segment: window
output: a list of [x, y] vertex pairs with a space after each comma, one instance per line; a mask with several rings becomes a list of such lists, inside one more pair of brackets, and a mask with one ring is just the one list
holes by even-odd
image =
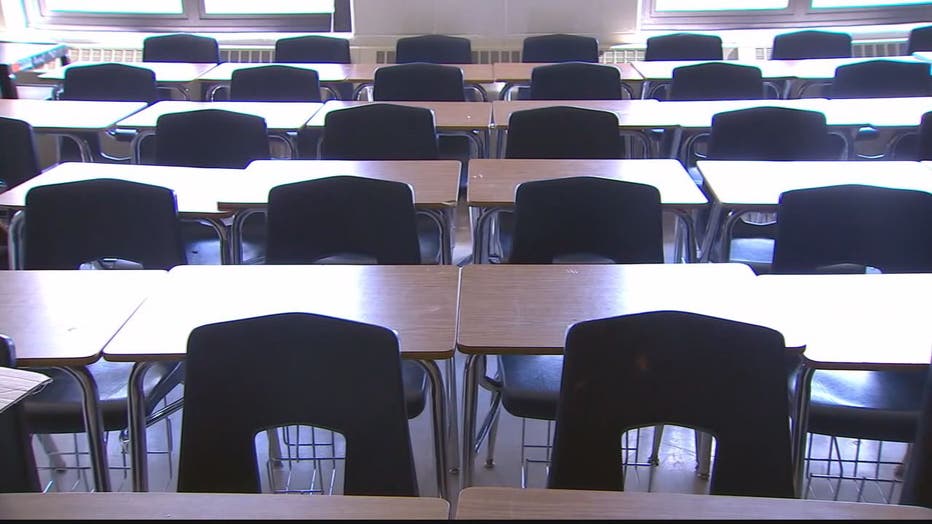
[[44, 29], [65, 29], [70, 28], [93, 29], [128, 29], [146, 31], [174, 31], [178, 30], [197, 31], [261, 31], [348, 32], [352, 30], [350, 0], [24, 0], [29, 27]]
[[932, 1], [911, 0], [643, 0], [642, 27], [646, 29], [733, 29], [740, 28], [824, 26], [841, 25], [904, 23], [928, 20]]

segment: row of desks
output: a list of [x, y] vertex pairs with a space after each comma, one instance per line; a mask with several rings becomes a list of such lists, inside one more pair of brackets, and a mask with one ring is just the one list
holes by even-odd
[[[478, 386], [483, 356], [505, 353], [560, 354], [567, 328], [577, 321], [655, 310], [684, 310], [767, 326], [783, 332], [788, 350], [804, 348], [803, 363], [810, 369], [885, 369], [928, 365], [932, 357], [932, 331], [920, 305], [932, 291], [932, 274], [864, 275], [756, 275], [744, 264], [552, 265], [537, 266], [480, 264], [465, 266], [179, 266], [169, 271], [0, 271], [0, 331], [13, 338], [21, 366], [66, 366], [80, 369], [100, 358], [145, 366], [155, 361], [184, 359], [189, 331], [202, 324], [281, 312], [311, 312], [385, 326], [398, 334], [402, 358], [416, 359], [428, 369], [433, 401], [435, 450], [441, 496], [446, 496], [445, 447], [448, 397], [455, 388], [455, 376], [442, 377], [435, 363], [466, 354], [461, 476], [464, 488], [471, 485]], [[135, 489], [146, 489], [145, 430], [140, 399], [143, 373], [136, 370], [130, 383], [130, 432]], [[806, 425], [804, 417], [793, 428], [797, 473], [802, 474]], [[100, 426], [88, 428], [102, 451]], [[86, 406], [93, 416], [96, 402], [92, 390]], [[798, 384], [801, 399], [807, 398], [808, 382]], [[101, 453], [96, 459], [106, 472], [106, 456]], [[100, 492], [108, 490], [104, 478], [98, 478]]]
[[874, 519], [932, 519], [932, 509], [922, 507], [864, 503], [748, 497], [712, 496], [665, 493], [611, 492], [475, 487], [460, 492], [454, 511], [446, 500], [434, 498], [370, 497], [358, 496], [306, 496], [263, 494], [172, 493], [89, 493], [0, 494], [0, 519], [269, 519], [363, 519], [372, 520], [445, 519], [490, 520], [608, 519], [619, 520], [678, 519]]

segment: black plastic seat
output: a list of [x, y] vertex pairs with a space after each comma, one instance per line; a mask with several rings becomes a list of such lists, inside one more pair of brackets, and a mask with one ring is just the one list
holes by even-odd
[[927, 26], [917, 27], [911, 30], [908, 37], [906, 54], [910, 55], [915, 52], [920, 51], [932, 51], [932, 25]]
[[758, 99], [765, 98], [763, 81], [760, 69], [756, 67], [722, 62], [710, 62], [686, 66], [676, 67], [673, 71], [668, 100], [713, 100]]
[[37, 175], [41, 172], [38, 161], [35, 137], [32, 127], [28, 122], [12, 118], [0, 117], [0, 189], [15, 187]]
[[155, 163], [159, 165], [199, 167], [244, 168], [253, 160], [270, 159], [269, 140], [265, 120], [258, 116], [217, 109], [206, 109], [161, 115], [158, 119], [155, 134], [156, 145]]
[[598, 40], [594, 37], [568, 34], [547, 34], [527, 37], [522, 42], [522, 62], [529, 63], [585, 62], [599, 62]]
[[280, 63], [351, 63], [350, 45], [348, 39], [316, 35], [305, 35], [300, 36], [280, 38], [275, 42], [274, 55], [274, 61]]
[[[784, 363], [785, 345], [781, 334], [768, 328], [679, 311], [659, 311], [576, 323], [568, 329], [551, 467], [548, 480], [548, 488], [624, 490], [624, 469], [621, 462], [620, 437], [625, 430], [661, 423], [671, 423], [711, 433], [717, 438], [717, 449], [709, 486], [710, 494], [782, 497], [794, 497], [789, 418]], [[766, 473], [747, 475], [750, 464]]]
[[774, 36], [772, 46], [771, 59], [778, 60], [791, 60], [825, 58], [848, 58], [852, 56], [852, 39], [850, 34], [832, 31], [812, 30], [803, 30], [779, 34]]
[[836, 70], [832, 83], [831, 98], [911, 97], [932, 95], [932, 76], [930, 76], [930, 64], [915, 62], [904, 62], [892, 60], [878, 59], [839, 66]]
[[[843, 185], [783, 192], [779, 204], [773, 267], [773, 273], [817, 273], [832, 272], [832, 268], [844, 265], [876, 268], [885, 273], [932, 272], [932, 193], [869, 186]], [[809, 433], [887, 441], [910, 442], [916, 434], [918, 415], [927, 368], [890, 371], [847, 371], [817, 370], [812, 376], [809, 422]]]
[[275, 101], [298, 102], [321, 102], [319, 74], [315, 70], [281, 65], [269, 65], [239, 69], [233, 72], [231, 78], [229, 100], [234, 101]]
[[[330, 429], [345, 436], [346, 452], [343, 492], [347, 495], [418, 496], [418, 487], [403, 396], [399, 344], [395, 334], [386, 328], [308, 313], [287, 313], [200, 326], [190, 333], [187, 351], [187, 372], [179, 464], [178, 492], [259, 492], [261, 487], [254, 440], [256, 433], [277, 426], [300, 424]], [[224, 362], [223, 373], [217, 373], [218, 358]], [[262, 358], [257, 358], [257, 349], [261, 349]]]
[[453, 66], [422, 62], [380, 66], [375, 72], [373, 90], [373, 101], [465, 101], [463, 73], [460, 68]]
[[723, 49], [721, 37], [714, 35], [710, 35], [690, 33], [675, 33], [673, 34], [653, 36], [646, 40], [645, 61], [696, 60], [723, 60]]
[[932, 508], [932, 380], [927, 376], [923, 391], [917, 431], [911, 450], [911, 456], [907, 465], [902, 488], [900, 503], [910, 505], [918, 505]]
[[176, 62], [199, 63], [221, 63], [218, 41], [212, 37], [183, 33], [174, 34], [158, 35], [146, 37], [143, 42], [143, 62]]
[[396, 41], [395, 52], [395, 63], [400, 64], [418, 62], [441, 64], [469, 64], [473, 62], [471, 42], [468, 38], [437, 34], [427, 34], [400, 38]]
[[512, 113], [509, 119], [505, 158], [619, 158], [623, 155], [622, 143], [619, 132], [617, 116], [611, 112], [564, 106], [553, 106], [544, 108], [516, 111]]
[[[26, 428], [22, 404], [17, 403], [6, 408], [0, 415], [0, 493], [36, 492], [40, 491], [40, 487], [31, 440]], [[0, 367], [16, 368], [15, 350], [13, 340], [0, 333]]]
[[564, 62], [538, 66], [532, 70], [530, 85], [530, 98], [536, 100], [622, 99], [622, 84], [619, 70], [615, 66], [582, 62]]

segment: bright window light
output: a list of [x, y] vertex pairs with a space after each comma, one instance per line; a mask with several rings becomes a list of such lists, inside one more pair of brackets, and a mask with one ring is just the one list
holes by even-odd
[[888, 7], [923, 4], [929, 3], [928, 0], [837, 0], [812, 0], [812, 8], [829, 8], [852, 7]]
[[264, 0], [260, 1], [242, 0], [204, 0], [204, 6], [206, 14], [328, 14], [334, 12], [334, 0]]
[[183, 14], [182, 0], [45, 0], [46, 9], [53, 12], [87, 13], [102, 14]]
[[749, 10], [782, 9], [787, 8], [790, 0], [655, 0], [655, 9], [658, 11], [702, 11], [725, 10]]

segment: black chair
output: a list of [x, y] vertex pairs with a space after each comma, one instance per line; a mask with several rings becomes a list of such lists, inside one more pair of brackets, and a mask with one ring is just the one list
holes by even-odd
[[[340, 432], [347, 442], [343, 491], [346, 495], [418, 496], [418, 489], [404, 401], [398, 339], [391, 330], [367, 324], [306, 313], [287, 313], [206, 325], [195, 329], [188, 338], [187, 371], [179, 464], [178, 492], [260, 492], [260, 483], [254, 439], [257, 432], [277, 426], [304, 424]], [[218, 358], [224, 362], [224, 373], [217, 373]], [[257, 348], [261, 348], [263, 358], [257, 358]]]
[[891, 147], [894, 160], [932, 160], [932, 111], [922, 115], [918, 132], [905, 134], [894, 140]]
[[143, 62], [176, 62], [199, 63], [221, 63], [218, 41], [211, 37], [180, 33], [176, 34], [157, 35], [146, 37], [143, 42]]
[[[885, 273], [932, 272], [932, 193], [868, 186], [844, 185], [784, 192], [779, 203], [773, 266], [773, 273], [828, 273], [853, 267], [876, 268]], [[816, 370], [812, 377], [808, 431], [815, 434], [883, 441], [911, 442], [916, 434], [919, 407], [928, 370], [923, 368], [892, 371], [848, 371]], [[795, 385], [795, 372], [791, 377], [791, 387]]]
[[565, 62], [538, 66], [532, 70], [530, 85], [530, 98], [536, 100], [575, 100], [592, 99], [601, 100], [622, 98], [622, 84], [619, 70], [615, 66], [581, 62]]
[[910, 55], [915, 52], [920, 51], [932, 51], [932, 25], [914, 28], [910, 32], [908, 38], [906, 54]]
[[917, 505], [932, 508], [932, 380], [927, 376], [923, 392], [916, 436], [911, 447], [911, 454], [907, 465], [901, 493], [900, 504]]
[[465, 101], [463, 73], [460, 68], [453, 66], [422, 62], [383, 66], [375, 70], [373, 90], [373, 100], [379, 101]]
[[[440, 158], [437, 135], [432, 111], [428, 109], [387, 103], [374, 103], [332, 111], [326, 115], [323, 136], [320, 146], [320, 159], [357, 160], [435, 160]], [[442, 253], [440, 225], [430, 216], [418, 214], [418, 235], [421, 245], [421, 259], [425, 261], [440, 262]]]
[[[709, 489], [711, 494], [781, 497], [794, 497], [786, 376], [783, 366], [786, 345], [781, 334], [768, 328], [679, 311], [659, 311], [576, 323], [567, 333], [552, 460], [548, 481], [548, 488], [611, 490], [624, 490], [624, 479], [619, 438], [624, 431], [661, 422], [674, 423], [714, 434], [718, 443]], [[766, 473], [747, 475], [750, 464]]]
[[351, 58], [349, 40], [342, 38], [331, 37], [316, 35], [301, 36], [281, 38], [275, 41], [274, 56], [274, 61], [280, 63], [351, 63]]
[[14, 187], [41, 173], [38, 160], [35, 137], [32, 127], [28, 122], [12, 118], [0, 117], [0, 189]]
[[395, 63], [400, 64], [418, 62], [422, 62], [438, 64], [469, 64], [473, 62], [471, 42], [468, 38], [437, 34], [423, 35], [399, 38], [396, 43], [395, 56]]
[[270, 158], [269, 141], [265, 120], [258, 116], [217, 109], [206, 109], [161, 115], [158, 119], [155, 134], [156, 147], [155, 163], [159, 165], [176, 166], [233, 168], [244, 168], [253, 160]]
[[266, 65], [235, 70], [231, 76], [230, 91], [229, 99], [233, 101], [276, 101], [299, 102], [321, 102], [319, 74], [315, 70], [281, 65]]
[[[62, 89], [57, 98], [63, 100], [85, 100], [143, 102], [151, 104], [159, 100], [159, 89], [157, 85], [155, 75], [151, 70], [122, 63], [103, 63], [68, 68], [65, 72]], [[129, 162], [130, 158], [114, 156], [103, 152], [100, 137], [97, 133], [79, 133], [90, 147], [94, 161], [111, 162]], [[62, 140], [59, 149], [59, 161], [82, 161], [80, 150], [72, 140]], [[111, 131], [107, 135], [121, 142], [130, 142], [136, 133]], [[152, 155], [147, 150], [147, 156]]]
[[764, 85], [760, 69], [756, 67], [722, 62], [710, 62], [674, 68], [668, 100], [712, 100], [757, 99], [765, 98]]
[[[42, 186], [31, 189], [26, 196], [24, 235], [25, 252], [24, 270], [76, 270], [84, 263], [113, 259], [135, 263], [146, 269], [167, 269], [186, 262], [181, 236], [174, 193], [169, 189], [121, 180], [98, 179]], [[54, 379], [42, 391], [24, 400], [23, 407], [29, 433], [76, 433], [84, 431], [82, 389], [70, 373], [57, 368], [35, 368]], [[134, 364], [109, 362], [101, 360], [87, 367], [97, 383], [105, 431], [125, 431], [127, 427], [127, 383]], [[158, 405], [184, 378], [184, 363], [160, 362], [151, 368], [143, 382], [147, 424], [153, 424], [181, 407], [178, 401], [158, 409]]]
[[611, 112], [564, 106], [553, 106], [544, 108], [516, 111], [509, 118], [505, 158], [620, 158], [623, 153], [621, 137], [619, 133], [617, 116]]
[[695, 60], [723, 60], [723, 47], [721, 38], [716, 35], [709, 35], [689, 33], [673, 33], [675, 34], [661, 35], [651, 37], [646, 40], [644, 61]]
[[[592, 177], [581, 176], [523, 183], [516, 190], [513, 248], [507, 262], [518, 264], [584, 263], [663, 263], [663, 226], [659, 191], [653, 186]], [[501, 404], [507, 412], [522, 419], [555, 420], [560, 389], [560, 380], [563, 357], [556, 355], [500, 355], [497, 378], [486, 378], [486, 383], [494, 392], [488, 420], [495, 420], [499, 394]], [[491, 463], [494, 450], [494, 431], [490, 437], [487, 460]]]
[[831, 98], [907, 97], [932, 95], [932, 78], [929, 64], [923, 63], [880, 59], [843, 65], [837, 68], [832, 82]]
[[599, 62], [598, 40], [594, 37], [566, 34], [549, 34], [526, 37], [522, 44], [522, 62], [529, 63], [585, 62]]
[[792, 60], [822, 58], [848, 58], [852, 56], [852, 39], [850, 34], [837, 32], [816, 30], [804, 30], [774, 35], [772, 46], [771, 59], [778, 60]]
[[[26, 429], [25, 421], [21, 402], [6, 408], [0, 415], [0, 473], [0, 493], [39, 492], [40, 488], [35, 459], [30, 437]], [[0, 367], [15, 368], [16, 364], [14, 342], [8, 337], [0, 333]]]

